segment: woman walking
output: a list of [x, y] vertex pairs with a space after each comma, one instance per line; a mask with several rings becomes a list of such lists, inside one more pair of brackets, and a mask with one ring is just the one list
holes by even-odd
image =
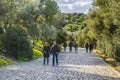
[[49, 42], [45, 42], [44, 48], [43, 49], [44, 59], [43, 63], [45, 66], [46, 63], [46, 59], [47, 61], [47, 66], [49, 64], [49, 60], [50, 52], [50, 47], [48, 43]]

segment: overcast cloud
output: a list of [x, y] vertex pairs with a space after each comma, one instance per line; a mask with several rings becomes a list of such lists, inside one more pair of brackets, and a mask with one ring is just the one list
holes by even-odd
[[56, 0], [59, 7], [62, 12], [69, 13], [87, 13], [88, 11], [92, 6], [92, 1], [94, 0]]

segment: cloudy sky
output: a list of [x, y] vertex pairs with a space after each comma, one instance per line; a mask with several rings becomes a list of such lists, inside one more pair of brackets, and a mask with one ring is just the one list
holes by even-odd
[[91, 9], [92, 5], [91, 5], [93, 0], [56, 0], [61, 11], [67, 13], [76, 13], [74, 12], [81, 13], [87, 13], [90, 7]]

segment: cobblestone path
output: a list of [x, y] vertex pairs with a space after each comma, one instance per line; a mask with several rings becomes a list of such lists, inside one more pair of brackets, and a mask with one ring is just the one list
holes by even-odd
[[52, 60], [51, 62], [52, 57], [50, 57], [50, 64], [48, 65], [43, 65], [43, 59], [40, 59], [29, 62], [20, 63], [16, 63], [12, 65], [5, 67], [0, 68], [0, 80], [120, 80], [120, 73], [115, 70], [103, 61], [97, 54], [93, 53], [87, 53], [86, 54], [85, 49], [79, 49], [78, 52], [75, 53], [74, 51], [70, 52], [69, 51], [63, 52], [62, 51], [59, 55], [59, 65], [57, 66], [52, 66]]

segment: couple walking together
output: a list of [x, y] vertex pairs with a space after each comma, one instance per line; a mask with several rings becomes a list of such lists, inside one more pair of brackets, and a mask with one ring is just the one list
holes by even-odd
[[85, 45], [86, 49], [86, 53], [88, 53], [88, 49], [90, 54], [93, 50], [94, 46], [94, 44], [90, 43], [91, 44], [86, 43]]
[[43, 64], [45, 65], [46, 63], [46, 59], [47, 61], [47, 66], [49, 63], [49, 58], [51, 52], [53, 58], [52, 59], [52, 64], [54, 67], [55, 63], [55, 59], [56, 61], [56, 65], [58, 65], [58, 55], [60, 51], [60, 49], [56, 42], [57, 41], [54, 41], [52, 46], [51, 49], [48, 43], [49, 42], [45, 42], [44, 49], [43, 47], [44, 60]]

